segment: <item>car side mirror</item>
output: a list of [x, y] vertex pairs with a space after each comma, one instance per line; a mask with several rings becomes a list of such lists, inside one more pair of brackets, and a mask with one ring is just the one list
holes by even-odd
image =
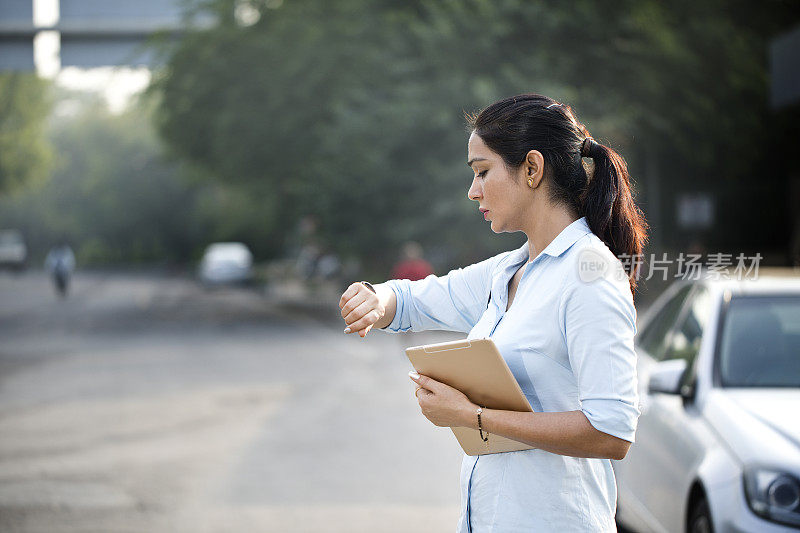
[[648, 392], [652, 393], [681, 394], [681, 380], [687, 368], [687, 362], [683, 359], [671, 359], [673, 360], [662, 361], [657, 363], [650, 375], [648, 386]]

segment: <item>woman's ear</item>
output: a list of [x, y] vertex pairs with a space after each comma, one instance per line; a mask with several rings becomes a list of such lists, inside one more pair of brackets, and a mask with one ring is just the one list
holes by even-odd
[[540, 184], [543, 176], [544, 164], [544, 160], [542, 154], [536, 150], [532, 150], [527, 153], [525, 161], [523, 164], [524, 178], [529, 188], [536, 189]]

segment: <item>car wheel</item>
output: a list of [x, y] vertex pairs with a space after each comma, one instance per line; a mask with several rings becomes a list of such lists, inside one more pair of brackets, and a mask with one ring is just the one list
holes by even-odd
[[698, 501], [696, 502], [690, 515], [687, 529], [688, 533], [712, 533], [714, 531], [710, 514], [710, 510], [706, 499], [703, 497]]

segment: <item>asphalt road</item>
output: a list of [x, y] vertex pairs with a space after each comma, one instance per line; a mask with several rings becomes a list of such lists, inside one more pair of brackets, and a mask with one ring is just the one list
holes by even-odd
[[431, 426], [419, 413], [402, 348], [405, 344], [444, 341], [458, 336], [444, 334], [406, 339], [375, 331], [365, 339], [343, 333], [337, 318], [290, 311], [259, 291], [240, 289], [205, 291], [189, 279], [149, 274], [78, 274], [68, 299], [58, 300], [44, 274], [34, 272], [20, 275], [0, 274], [0, 531], [51, 532], [215, 532], [219, 531], [336, 532], [453, 531], [459, 507], [458, 481], [461, 451], [449, 430]]

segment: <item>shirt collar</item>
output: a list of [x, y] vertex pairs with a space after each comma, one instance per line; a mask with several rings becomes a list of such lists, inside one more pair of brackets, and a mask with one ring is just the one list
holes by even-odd
[[544, 249], [543, 253], [556, 257], [561, 255], [582, 237], [591, 232], [586, 217], [581, 217], [562, 230], [556, 238]]
[[[570, 224], [561, 231], [541, 253], [556, 257], [561, 255], [582, 237], [591, 232], [586, 217], [581, 217]], [[517, 263], [529, 259], [528, 254], [528, 241], [511, 254], [512, 263]]]

